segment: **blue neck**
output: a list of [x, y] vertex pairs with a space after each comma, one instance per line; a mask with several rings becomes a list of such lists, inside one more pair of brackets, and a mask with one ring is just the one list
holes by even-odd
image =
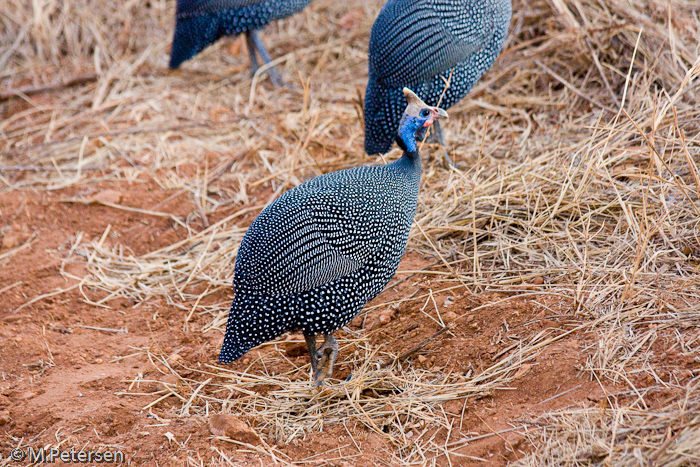
[[413, 153], [417, 152], [417, 149], [415, 137], [416, 128], [413, 128], [413, 125], [403, 124], [399, 129], [397, 141], [398, 145], [407, 153]]

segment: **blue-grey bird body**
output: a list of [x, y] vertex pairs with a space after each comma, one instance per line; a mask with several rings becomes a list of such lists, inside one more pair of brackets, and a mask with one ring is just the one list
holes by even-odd
[[[288, 330], [301, 329], [307, 339], [315, 382], [319, 383], [330, 373], [337, 348], [331, 334], [348, 323], [368, 301], [377, 296], [393, 276], [403, 255], [416, 207], [421, 168], [414, 135], [419, 129], [430, 125], [439, 116], [447, 116], [443, 110], [427, 106], [411, 93], [397, 139], [405, 151], [403, 157], [389, 165], [354, 168], [318, 176], [288, 191], [264, 209], [251, 225], [243, 239], [237, 255], [234, 278], [235, 295], [230, 311], [219, 362], [226, 363], [236, 360], [256, 345], [275, 338]], [[316, 334], [325, 334], [327, 343], [320, 349], [329, 351], [330, 366], [324, 375], [317, 374], [317, 366], [323, 366], [323, 354], [316, 354], [315, 339]]]
[[[391, 149], [396, 126], [400, 120], [403, 107], [402, 87], [409, 87], [428, 105], [449, 108], [464, 97], [483, 74], [490, 68], [501, 49], [507, 34], [511, 15], [511, 0], [388, 0], [380, 12], [372, 28], [369, 45], [369, 78], [366, 90], [364, 113], [365, 123], [365, 149], [368, 154], [386, 153]], [[445, 85], [444, 79], [450, 78], [450, 85], [440, 102]]]
[[190, 59], [223, 36], [228, 35], [235, 36], [245, 32], [248, 36], [248, 45], [253, 67], [257, 68], [257, 61], [253, 48], [260, 54], [263, 62], [269, 62], [269, 57], [262, 44], [254, 33], [273, 21], [289, 16], [303, 9], [312, 0], [178, 0], [176, 10], [176, 23], [169, 67], [176, 70], [185, 60]]

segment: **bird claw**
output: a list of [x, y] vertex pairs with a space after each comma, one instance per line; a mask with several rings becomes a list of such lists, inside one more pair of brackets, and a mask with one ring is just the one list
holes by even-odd
[[270, 80], [274, 87], [279, 88], [283, 87], [292, 88], [281, 76], [274, 67], [269, 67], [266, 71]]
[[325, 379], [331, 376], [333, 371], [333, 367], [338, 353], [338, 345], [334, 338], [330, 335], [328, 335], [323, 345], [318, 350], [316, 357], [317, 361], [316, 368], [313, 375], [313, 385], [316, 387], [323, 385]]

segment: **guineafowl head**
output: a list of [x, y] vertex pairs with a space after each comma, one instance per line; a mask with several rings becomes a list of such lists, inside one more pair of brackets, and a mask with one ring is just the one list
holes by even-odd
[[448, 118], [448, 114], [445, 110], [427, 105], [417, 95], [407, 88], [403, 88], [403, 92], [406, 98], [408, 104], [401, 119], [396, 140], [398, 145], [405, 151], [411, 152], [416, 151], [416, 133], [422, 133], [439, 118]]

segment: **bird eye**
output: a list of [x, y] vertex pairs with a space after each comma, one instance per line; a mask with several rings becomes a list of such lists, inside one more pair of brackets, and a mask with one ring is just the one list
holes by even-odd
[[430, 111], [429, 110], [424, 108], [420, 112], [420, 116], [424, 117], [428, 117], [430, 115]]

